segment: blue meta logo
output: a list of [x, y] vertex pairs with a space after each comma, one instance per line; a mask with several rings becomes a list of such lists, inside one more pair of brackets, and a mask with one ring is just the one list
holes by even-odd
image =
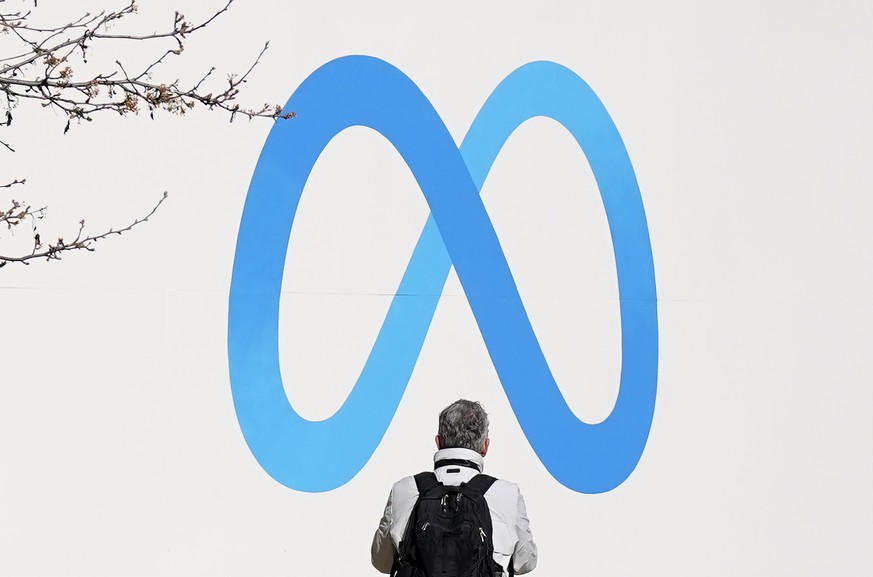
[[[364, 467], [381, 441], [397, 409], [419, 355], [451, 266], [455, 269], [510, 405], [538, 458], [558, 482], [580, 493], [602, 493], [618, 487], [634, 470], [646, 445], [655, 406], [658, 357], [658, 320], [653, 261], [644, 207], [630, 159], [611, 117], [590, 87], [571, 70], [551, 62], [530, 62], [508, 75], [490, 95], [458, 148], [431, 103], [405, 74], [386, 62], [372, 57], [350, 56], [331, 61], [312, 73], [291, 96], [286, 108], [301, 113], [295, 121], [275, 124], [265, 143], [250, 184], [238, 234], [229, 300], [228, 347], [230, 378], [235, 409], [243, 435], [256, 460], [270, 476], [287, 487], [304, 492], [330, 491], [348, 482]], [[307, 421], [293, 409], [284, 391], [278, 354], [279, 310], [285, 258], [298, 204], [315, 161], [334, 136], [351, 126], [367, 126], [384, 136], [397, 150], [411, 170], [431, 211], [371, 352], [349, 396], [335, 414], [323, 421]], [[554, 119], [570, 132], [586, 156], [599, 188], [612, 238], [619, 287], [622, 363], [619, 392], [612, 413], [599, 425], [581, 422], [567, 405], [548, 366], [479, 193], [491, 167], [508, 137], [526, 120], [539, 116]]]

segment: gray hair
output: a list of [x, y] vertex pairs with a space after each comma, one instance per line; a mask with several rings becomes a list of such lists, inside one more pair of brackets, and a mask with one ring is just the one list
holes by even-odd
[[478, 402], [461, 399], [446, 407], [439, 416], [438, 434], [442, 442], [443, 448], [464, 448], [479, 452], [484, 448], [485, 441], [488, 436], [489, 420], [486, 412]]

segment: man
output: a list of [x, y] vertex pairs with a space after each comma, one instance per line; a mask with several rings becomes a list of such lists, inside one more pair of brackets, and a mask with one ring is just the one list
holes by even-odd
[[[483, 470], [485, 456], [489, 448], [488, 417], [480, 403], [461, 399], [446, 408], [439, 415], [438, 433], [435, 439], [438, 450], [434, 457], [434, 472], [438, 481], [447, 486], [457, 486], [468, 482]], [[537, 549], [533, 540], [523, 498], [516, 484], [499, 479], [484, 493], [492, 523], [493, 557], [505, 573], [509, 575], [511, 562], [516, 575], [533, 571], [537, 561]], [[371, 556], [374, 567], [382, 573], [390, 572], [410, 517], [419, 495], [414, 477], [407, 477], [394, 484], [377, 531], [372, 541]]]

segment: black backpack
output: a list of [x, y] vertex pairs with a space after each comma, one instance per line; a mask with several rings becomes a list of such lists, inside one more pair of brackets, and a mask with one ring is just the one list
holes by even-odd
[[492, 524], [489, 510], [484, 494], [497, 479], [483, 474], [476, 475], [469, 482], [456, 486], [442, 485], [431, 471], [414, 476], [419, 493], [419, 497], [412, 511], [391, 572], [391, 577], [493, 577], [502, 575], [502, 568], [493, 558]]

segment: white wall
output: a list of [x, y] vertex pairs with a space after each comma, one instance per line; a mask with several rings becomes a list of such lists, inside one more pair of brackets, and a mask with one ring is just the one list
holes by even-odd
[[[873, 149], [873, 5], [864, 1], [678, 2], [356, 2], [278, 3], [248, 0], [192, 40], [178, 73], [194, 76], [206, 66], [243, 70], [268, 38], [272, 46], [246, 90], [251, 100], [283, 102], [312, 70], [338, 56], [367, 53], [391, 62], [415, 80], [459, 142], [485, 99], [506, 74], [530, 60], [549, 59], [573, 69], [596, 90], [618, 126], [639, 180], [651, 235], [659, 299], [660, 363], [657, 406], [648, 445], [639, 466], [623, 485], [600, 496], [575, 493], [555, 482], [531, 449], [511, 411], [457, 279], [451, 276], [416, 368], [390, 429], [368, 465], [344, 487], [320, 494], [295, 492], [273, 481], [252, 458], [235, 419], [227, 367], [227, 309], [236, 235], [249, 180], [271, 123], [233, 122], [200, 111], [185, 119], [106, 119], [61, 135], [64, 119], [43, 110], [20, 110], [9, 134], [19, 152], [3, 156], [3, 174], [27, 178], [31, 202], [49, 203], [52, 222], [69, 235], [83, 216], [91, 227], [115, 226], [147, 211], [165, 189], [171, 198], [151, 222], [89, 254], [0, 270], [2, 387], [0, 414], [0, 575], [368, 575], [370, 540], [392, 481], [429, 466], [437, 410], [460, 396], [480, 399], [491, 414], [493, 439], [487, 470], [521, 484], [541, 553], [539, 575], [859, 575], [873, 572], [868, 540], [873, 531], [873, 391], [873, 278], [868, 165]], [[323, 420], [341, 405], [362, 366], [427, 214], [427, 205], [399, 155], [384, 140], [363, 128], [349, 130], [329, 145], [314, 170], [298, 215], [288, 261], [304, 268], [284, 286], [279, 347], [287, 397], [303, 416]], [[521, 127], [499, 157], [482, 193], [540, 341], [565, 397], [580, 418], [595, 423], [611, 411], [620, 365], [616, 275], [605, 216], [583, 154], [556, 124], [538, 120]], [[140, 18], [149, 24], [177, 9], [194, 18], [207, 12], [202, 2], [149, 2]], [[80, 0], [64, 4], [71, 13], [91, 5]]]

